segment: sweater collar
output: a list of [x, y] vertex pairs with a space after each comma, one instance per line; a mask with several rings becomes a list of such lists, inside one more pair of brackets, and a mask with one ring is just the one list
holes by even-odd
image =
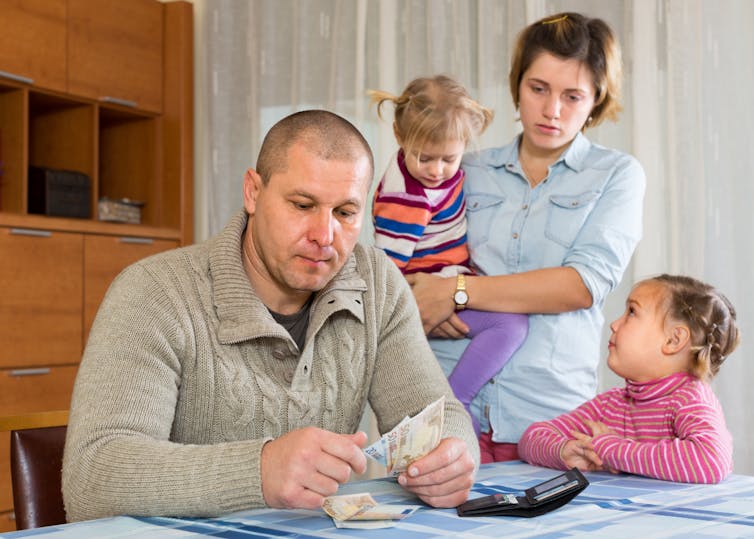
[[[273, 337], [290, 339], [288, 332], [274, 320], [268, 309], [253, 289], [244, 269], [242, 259], [242, 239], [248, 220], [248, 216], [243, 209], [233, 217], [222, 232], [212, 240], [209, 256], [209, 266], [213, 287], [213, 302], [219, 322], [218, 338], [224, 345], [260, 337]], [[358, 272], [355, 257], [351, 254], [342, 268], [324, 289], [315, 293], [312, 306], [313, 311], [323, 299], [328, 299], [329, 303], [328, 313], [343, 309], [350, 311], [354, 316], [363, 321], [363, 302], [352, 301], [351, 297], [356, 295], [360, 301], [366, 284]]]
[[624, 396], [637, 401], [648, 401], [663, 397], [671, 393], [691, 381], [696, 380], [696, 378], [689, 374], [684, 372], [680, 372], [658, 379], [643, 383], [634, 382], [630, 380], [626, 380], [626, 385], [624, 389]]

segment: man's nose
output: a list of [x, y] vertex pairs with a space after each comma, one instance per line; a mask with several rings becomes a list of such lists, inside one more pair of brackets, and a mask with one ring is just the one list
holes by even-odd
[[331, 211], [322, 211], [317, 213], [310, 228], [310, 240], [316, 242], [318, 245], [323, 246], [331, 245], [334, 237], [335, 219]]

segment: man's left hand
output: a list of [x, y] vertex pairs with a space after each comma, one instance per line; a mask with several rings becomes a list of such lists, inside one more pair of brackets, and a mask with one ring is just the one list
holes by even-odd
[[443, 508], [455, 507], [466, 501], [474, 482], [475, 466], [474, 461], [464, 441], [458, 438], [444, 438], [434, 450], [411, 464], [406, 472], [402, 473], [398, 478], [399, 484], [409, 491], [415, 494], [424, 502], [434, 507]]

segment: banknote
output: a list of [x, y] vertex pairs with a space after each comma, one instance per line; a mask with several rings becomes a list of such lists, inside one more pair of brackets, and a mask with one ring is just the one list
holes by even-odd
[[401, 430], [393, 454], [392, 463], [389, 473], [395, 477], [407, 469], [411, 463], [427, 454], [437, 446], [441, 439], [444, 420], [444, 397], [425, 407], [425, 409], [410, 420], [411, 428]]
[[336, 528], [367, 529], [375, 529], [388, 528], [394, 526], [397, 521], [407, 517], [422, 506], [416, 505], [380, 504], [347, 520], [339, 520], [333, 519]]
[[378, 504], [373, 507], [350, 518], [349, 520], [354, 521], [381, 520], [401, 520], [412, 514], [422, 506], [418, 505], [388, 504]]
[[348, 520], [378, 505], [369, 493], [358, 493], [356, 494], [330, 496], [325, 498], [323, 504], [323, 510], [335, 520]]
[[412, 462], [425, 455], [437, 446], [441, 438], [444, 419], [444, 396], [425, 407], [420, 413], [410, 418], [406, 417], [390, 431], [364, 450], [367, 455], [386, 467], [389, 475], [394, 477], [405, 471]]

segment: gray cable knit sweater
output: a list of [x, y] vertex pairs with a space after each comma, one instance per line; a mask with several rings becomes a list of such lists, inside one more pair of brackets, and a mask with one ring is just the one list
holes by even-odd
[[315, 426], [341, 433], [355, 433], [368, 401], [376, 414], [380, 433], [389, 430], [405, 416], [414, 414], [441, 395], [446, 394], [445, 435], [464, 438], [478, 463], [478, 446], [466, 412], [454, 397], [425, 339], [413, 297], [402, 275], [382, 252], [358, 245], [340, 272], [313, 300], [305, 349], [299, 351], [289, 334], [274, 320], [254, 292], [242, 267], [241, 241], [247, 217], [241, 211], [218, 236], [204, 243], [163, 253], [138, 262], [123, 271], [110, 287], [93, 326], [75, 384], [63, 466], [63, 492], [69, 521], [123, 514], [150, 515], [211, 516], [264, 505], [260, 476], [260, 453], [264, 442], [296, 428]]

